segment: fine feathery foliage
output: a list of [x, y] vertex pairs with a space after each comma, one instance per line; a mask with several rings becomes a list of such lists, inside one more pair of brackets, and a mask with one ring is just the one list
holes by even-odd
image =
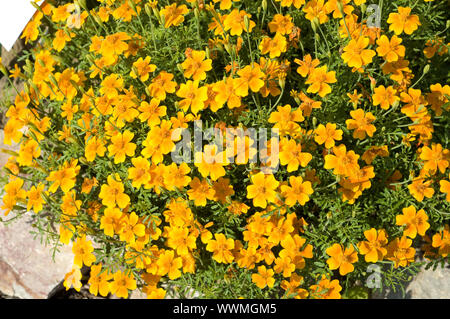
[[[20, 151], [12, 153], [4, 169], [8, 177], [3, 196], [4, 223], [29, 214], [37, 233], [56, 250], [62, 245], [72, 245], [75, 266], [65, 277], [66, 288], [81, 289], [81, 266], [90, 266], [89, 287], [92, 294], [105, 296], [111, 293], [124, 298], [138, 288], [150, 298], [163, 298], [174, 289], [179, 297], [222, 298], [367, 298], [371, 289], [389, 287], [396, 289], [423, 265], [432, 269], [443, 265], [450, 255], [450, 199], [449, 142], [450, 122], [449, 51], [447, 1], [405, 0], [392, 1], [340, 0], [158, 0], [80, 0], [63, 4], [47, 0], [40, 7], [21, 35], [33, 47], [19, 58], [19, 65], [10, 70], [0, 67], [6, 77], [23, 79], [24, 88], [7, 108], [4, 144], [19, 144]], [[191, 147], [199, 120], [203, 131], [203, 147], [190, 150], [180, 162], [175, 155], [179, 142]], [[250, 128], [267, 130], [266, 144], [252, 136], [226, 135]], [[205, 138], [206, 130], [215, 128], [215, 135]]]

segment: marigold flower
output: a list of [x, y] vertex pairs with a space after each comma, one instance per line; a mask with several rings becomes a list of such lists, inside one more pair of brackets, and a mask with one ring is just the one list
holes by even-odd
[[291, 186], [283, 185], [281, 187], [282, 195], [286, 197], [285, 201], [286, 205], [290, 206], [290, 207], [294, 206], [297, 202], [303, 206], [309, 200], [309, 196], [314, 192], [311, 186], [311, 182], [307, 181], [303, 181], [303, 178], [299, 176], [289, 176], [289, 185]]
[[400, 6], [397, 8], [398, 12], [396, 13], [390, 13], [387, 22], [389, 25], [390, 23], [389, 30], [394, 32], [396, 35], [400, 35], [403, 31], [404, 32], [409, 35], [413, 33], [421, 24], [418, 16], [414, 14], [411, 16], [411, 8], [407, 7], [402, 7]]
[[250, 33], [257, 24], [253, 21], [248, 19], [248, 30], [245, 21], [245, 16], [249, 19], [251, 18], [251, 14], [249, 14], [243, 10], [234, 9], [231, 13], [225, 16], [223, 23], [225, 31], [230, 31], [230, 35], [233, 36], [237, 35], [240, 36], [243, 31]]
[[134, 134], [126, 129], [123, 133], [119, 132], [110, 138], [112, 144], [108, 146], [109, 157], [114, 157], [114, 163], [116, 164], [124, 162], [127, 156], [133, 157], [135, 153], [136, 145], [130, 141], [134, 138]]
[[252, 185], [247, 186], [247, 198], [253, 199], [253, 205], [259, 207], [266, 208], [268, 203], [274, 202], [276, 198], [276, 193], [275, 189], [279, 186], [279, 182], [271, 174], [267, 175], [261, 172], [251, 176]]
[[359, 37], [357, 40], [353, 39], [349, 42], [347, 46], [343, 48], [344, 53], [342, 54], [342, 58], [349, 67], [360, 68], [372, 62], [373, 57], [376, 55], [375, 51], [366, 48], [369, 44], [369, 38], [365, 37]]
[[235, 248], [234, 240], [231, 238], [226, 238], [224, 234], [220, 233], [217, 233], [213, 235], [215, 239], [210, 239], [207, 244], [206, 250], [212, 252], [213, 254], [212, 258], [219, 263], [230, 263], [235, 259], [231, 251]]
[[358, 245], [358, 247], [360, 254], [365, 255], [365, 261], [368, 262], [375, 263], [382, 260], [387, 253], [387, 249], [385, 247], [388, 243], [386, 231], [382, 229], [377, 231], [374, 227], [369, 230], [364, 231], [364, 235], [367, 241], [361, 241]]
[[407, 236], [413, 239], [418, 233], [420, 236], [424, 236], [426, 231], [431, 225], [427, 222], [428, 218], [423, 208], [416, 212], [416, 208], [412, 205], [408, 207], [402, 209], [403, 215], [396, 215], [396, 225], [405, 226], [403, 233], [404, 236]]
[[265, 76], [261, 69], [258, 65], [254, 64], [253, 66], [249, 65], [238, 71], [237, 73], [240, 77], [234, 80], [234, 85], [235, 94], [238, 96], [244, 97], [248, 95], [248, 91], [249, 89], [255, 93], [259, 91], [264, 85], [264, 81], [262, 80]]
[[379, 86], [375, 88], [374, 89], [374, 93], [372, 97], [373, 101], [373, 105], [379, 105], [382, 109], [386, 110], [395, 103], [395, 102], [400, 100], [400, 99], [396, 94], [398, 91], [391, 86], [387, 87], [387, 88], [382, 85]]
[[157, 274], [161, 276], [168, 275], [169, 279], [172, 280], [179, 278], [181, 274], [180, 268], [182, 267], [182, 259], [179, 257], [175, 257], [175, 254], [173, 250], [167, 250], [161, 254], [158, 259], [156, 263], [158, 267], [158, 271]]
[[120, 298], [128, 298], [129, 290], [132, 291], [136, 289], [137, 288], [136, 281], [134, 278], [134, 276], [131, 272], [129, 273], [123, 272], [119, 269], [117, 272], [113, 274], [113, 280], [110, 284], [110, 292]]
[[266, 287], [267, 286], [270, 288], [272, 288], [275, 282], [275, 279], [273, 278], [274, 272], [272, 269], [268, 269], [263, 265], [258, 267], [258, 273], [252, 274], [252, 282], [255, 283], [258, 288], [262, 289]]
[[177, 3], [173, 3], [173, 4], [165, 6], [160, 12], [161, 16], [165, 17], [164, 18], [164, 28], [168, 28], [173, 25], [173, 26], [177, 26], [183, 22], [184, 20], [184, 15], [186, 15], [189, 11], [186, 5], [182, 4], [184, 5], [177, 6]]
[[94, 250], [91, 240], [87, 241], [86, 242], [86, 238], [84, 234], [82, 237], [77, 238], [77, 240], [73, 243], [72, 250], [75, 256], [74, 257], [74, 265], [78, 266], [80, 269], [83, 265], [83, 264], [89, 267], [92, 263], [96, 261], [96, 256], [92, 253]]
[[363, 139], [366, 137], [366, 133], [370, 137], [372, 137], [374, 132], [376, 131], [376, 127], [372, 123], [376, 119], [370, 111], [366, 113], [361, 109], [356, 109], [358, 110], [351, 111], [350, 114], [353, 118], [346, 120], [347, 129], [354, 130], [353, 134], [353, 138]]
[[343, 132], [342, 130], [336, 130], [336, 124], [331, 123], [327, 123], [325, 127], [322, 123], [316, 128], [314, 132], [315, 134], [314, 140], [320, 145], [325, 144], [326, 149], [329, 149], [335, 146], [335, 141], [339, 141], [342, 140], [342, 136]]
[[404, 236], [400, 238], [395, 238], [387, 247], [388, 252], [387, 257], [388, 260], [394, 261], [394, 267], [397, 268], [400, 266], [405, 267], [412, 262], [414, 262], [414, 259], [416, 250], [411, 246], [412, 240]]
[[308, 93], [317, 93], [322, 98], [329, 94], [332, 90], [328, 83], [336, 83], [337, 81], [335, 75], [335, 71], [327, 72], [327, 67], [326, 65], [316, 68], [310, 73], [304, 84], [310, 84], [307, 90]]
[[90, 277], [88, 281], [89, 287], [89, 292], [96, 296], [99, 294], [104, 297], [108, 295], [110, 291], [110, 284], [109, 280], [113, 279], [113, 275], [108, 270], [102, 271], [102, 263], [91, 266], [90, 273]]
[[327, 261], [328, 266], [331, 270], [338, 269], [341, 276], [343, 276], [349, 273], [354, 271], [354, 267], [352, 264], [358, 261], [358, 257], [357, 253], [352, 245], [344, 249], [343, 245], [337, 244], [333, 244], [332, 246], [326, 249], [326, 253], [331, 257]]
[[119, 177], [113, 177], [113, 175], [109, 175], [107, 178], [107, 184], [103, 184], [99, 194], [99, 198], [102, 199], [102, 203], [106, 206], [112, 208], [116, 206], [116, 205], [121, 208], [125, 208], [129, 204], [130, 200], [129, 196], [124, 193], [124, 186]]

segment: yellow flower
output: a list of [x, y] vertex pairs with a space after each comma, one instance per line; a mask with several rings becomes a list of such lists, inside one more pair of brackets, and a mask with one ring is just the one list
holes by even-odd
[[282, 195], [286, 197], [285, 201], [286, 205], [290, 206], [290, 207], [294, 206], [297, 202], [301, 205], [304, 206], [306, 202], [310, 200], [309, 196], [314, 192], [311, 186], [311, 182], [307, 181], [303, 181], [303, 178], [299, 176], [289, 176], [289, 185], [291, 186], [283, 185], [281, 187]]
[[258, 288], [262, 289], [266, 287], [267, 286], [270, 288], [274, 287], [275, 279], [273, 278], [274, 272], [272, 269], [268, 269], [263, 265], [258, 267], [258, 273], [252, 274], [252, 282], [255, 283]]
[[310, 84], [307, 90], [308, 93], [317, 93], [320, 97], [324, 97], [329, 94], [332, 90], [328, 84], [337, 82], [335, 75], [335, 71], [327, 72], [327, 67], [326, 65], [316, 68], [310, 73], [304, 84]]
[[192, 77], [194, 81], [200, 81], [206, 79], [206, 72], [212, 69], [212, 59], [206, 59], [205, 61], [206, 53], [207, 52], [203, 51], [192, 50], [188, 55], [187, 53], [187, 58], [181, 65], [184, 70], [184, 75], [187, 79]]
[[408, 207], [402, 209], [403, 215], [396, 215], [396, 225], [405, 226], [403, 233], [404, 236], [407, 236], [413, 239], [418, 233], [420, 236], [424, 236], [426, 231], [431, 225], [427, 222], [428, 218], [423, 208], [416, 212], [416, 208], [412, 205]]
[[225, 31], [230, 31], [230, 35], [232, 36], [236, 35], [240, 36], [244, 30], [245, 31], [250, 33], [256, 25], [255, 21], [249, 20], [248, 26], [248, 30], [245, 24], [245, 16], [249, 19], [251, 18], [251, 14], [246, 13], [244, 10], [233, 9], [231, 13], [225, 16], [223, 23]]
[[360, 68], [372, 62], [373, 57], [376, 55], [375, 51], [367, 49], [365, 49], [369, 44], [369, 37], [360, 37], [356, 40], [352, 39], [343, 50], [342, 58], [349, 67]]
[[401, 45], [402, 39], [395, 35], [389, 40], [386, 35], [382, 35], [380, 39], [376, 42], [378, 46], [376, 50], [379, 56], [383, 57], [387, 62], [395, 62], [399, 60], [399, 57], [403, 58], [405, 54], [405, 47]]
[[186, 5], [182, 4], [184, 5], [177, 6], [177, 3], [173, 3], [173, 4], [165, 6], [160, 12], [161, 16], [165, 17], [164, 18], [164, 28], [168, 28], [173, 25], [173, 26], [177, 26], [183, 22], [184, 20], [184, 15], [186, 15], [189, 11]]
[[382, 260], [387, 253], [386, 246], [388, 242], [386, 232], [382, 229], [377, 231], [374, 227], [369, 230], [364, 231], [364, 235], [367, 241], [361, 241], [358, 245], [358, 247], [360, 254], [365, 255], [365, 261], [375, 263]]
[[156, 71], [156, 65], [152, 64], [150, 64], [151, 59], [148, 55], [144, 60], [141, 56], [137, 61], [133, 63], [133, 67], [131, 73], [130, 71], [130, 76], [136, 79], [138, 76], [143, 83], [149, 79], [149, 73]]
[[266, 209], [267, 203], [271, 203], [275, 202], [277, 194], [275, 190], [279, 185], [279, 183], [271, 173], [267, 175], [261, 172], [251, 176], [252, 185], [247, 186], [247, 198], [253, 199], [253, 205]]
[[179, 278], [181, 274], [180, 268], [182, 267], [182, 259], [179, 257], [175, 257], [174, 250], [168, 250], [160, 255], [156, 263], [158, 267], [158, 271], [157, 274], [161, 276], [168, 275], [169, 279], [172, 280]]
[[235, 259], [231, 251], [235, 248], [234, 240], [231, 238], [226, 238], [224, 234], [217, 233], [213, 235], [215, 239], [210, 239], [207, 244], [206, 250], [212, 252], [213, 254], [212, 258], [219, 263], [230, 263]]
[[278, 57], [287, 50], [287, 42], [285, 37], [280, 33], [276, 33], [276, 34], [273, 39], [269, 37], [264, 37], [259, 46], [262, 55], [269, 53], [269, 57], [272, 59]]
[[358, 257], [357, 253], [352, 245], [344, 249], [343, 245], [337, 244], [333, 244], [332, 246], [326, 249], [326, 253], [331, 257], [327, 261], [328, 266], [331, 270], [338, 269], [341, 276], [343, 276], [349, 273], [354, 271], [353, 263], [358, 262]]
[[82, 275], [80, 269], [77, 267], [73, 267], [71, 271], [70, 271], [64, 276], [64, 280], [63, 284], [66, 289], [67, 290], [68, 290], [72, 287], [77, 291], [79, 292], [82, 286], [81, 279], [82, 279]]
[[329, 149], [335, 146], [335, 141], [339, 141], [342, 140], [342, 136], [343, 132], [342, 130], [336, 130], [336, 124], [331, 123], [327, 123], [325, 127], [322, 123], [316, 128], [314, 132], [315, 134], [314, 140], [320, 145], [325, 144], [325, 148]]
[[394, 32], [396, 35], [400, 35], [403, 31], [404, 32], [409, 35], [413, 33], [421, 24], [418, 15], [411, 15], [411, 8], [407, 7], [402, 7], [400, 6], [397, 8], [398, 12], [396, 13], [390, 13], [387, 22], [389, 25], [390, 23], [389, 30]]
[[254, 92], [258, 92], [264, 85], [264, 81], [262, 80], [265, 76], [260, 67], [255, 63], [253, 66], [249, 65], [246, 66], [242, 69], [236, 73], [240, 76], [234, 81], [234, 85], [235, 94], [238, 96], [244, 97], [248, 95], [248, 91], [249, 89]]
[[104, 297], [108, 295], [110, 291], [110, 284], [109, 280], [112, 280], [113, 276], [108, 269], [102, 271], [102, 263], [91, 266], [90, 273], [90, 277], [88, 281], [89, 287], [89, 292], [96, 296], [99, 294]]
[[179, 102], [181, 109], [186, 113], [190, 107], [192, 113], [196, 114], [205, 108], [205, 102], [208, 98], [207, 90], [208, 92], [207, 86], [199, 87], [199, 81], [192, 81], [190, 80], [186, 83], [182, 83], [176, 94], [178, 97], [185, 98]]
[[103, 184], [99, 194], [99, 198], [102, 199], [102, 203], [106, 206], [112, 208], [116, 206], [116, 205], [121, 208], [125, 208], [129, 204], [130, 200], [129, 196], [124, 193], [124, 186], [119, 177], [117, 176], [114, 178], [111, 174], [107, 178], [107, 184]]
[[376, 127], [372, 123], [376, 119], [370, 111], [366, 113], [361, 109], [356, 109], [358, 110], [351, 111], [350, 114], [353, 118], [346, 120], [347, 129], [354, 130], [353, 134], [353, 138], [363, 139], [366, 137], [366, 133], [370, 137], [372, 137], [374, 132], [376, 131]]
[[121, 272], [123, 271], [119, 270], [117, 272], [113, 274], [113, 280], [110, 284], [110, 292], [120, 298], [128, 298], [129, 290], [133, 291], [137, 288], [136, 281], [134, 278], [134, 276], [131, 272], [127, 274], [126, 272]]
[[127, 156], [133, 157], [135, 153], [136, 146], [137, 145], [131, 142], [135, 134], [127, 130], [126, 129], [123, 133], [119, 132], [115, 134], [115, 135], [111, 137], [111, 142], [112, 144], [108, 146], [109, 157], [114, 157], [114, 163], [116, 164], [124, 162]]
[[72, 250], [75, 256], [74, 257], [74, 265], [78, 266], [80, 269], [83, 265], [83, 264], [89, 267], [92, 263], [96, 261], [96, 256], [92, 253], [94, 249], [91, 241], [86, 241], [86, 236], [84, 235], [81, 237], [77, 238], [77, 240], [73, 243]]

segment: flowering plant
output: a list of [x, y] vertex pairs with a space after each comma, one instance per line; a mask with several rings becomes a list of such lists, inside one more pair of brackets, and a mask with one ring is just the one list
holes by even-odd
[[[372, 5], [363, 0], [191, 0], [181, 1], [113, 0], [77, 1], [61, 4], [46, 0], [21, 35], [34, 47], [21, 58], [26, 64], [3, 74], [22, 78], [25, 86], [8, 108], [4, 144], [19, 143], [20, 149], [9, 158], [6, 168], [9, 178], [3, 199], [4, 215], [32, 213], [35, 227], [55, 246], [72, 244], [75, 268], [65, 277], [66, 288], [81, 289], [81, 266], [91, 267], [87, 280], [91, 293], [105, 296], [110, 293], [126, 298], [132, 290], [140, 289], [150, 298], [164, 298], [169, 287], [176, 287], [181, 298], [193, 289], [204, 298], [338, 298], [350, 295], [354, 287], [375, 288], [370, 276], [378, 274], [379, 286], [397, 286], [420, 266], [419, 252], [430, 267], [448, 260], [450, 250], [449, 101], [448, 68], [448, 37], [444, 1], [403, 0]], [[370, 274], [373, 265], [379, 266], [378, 272]]]

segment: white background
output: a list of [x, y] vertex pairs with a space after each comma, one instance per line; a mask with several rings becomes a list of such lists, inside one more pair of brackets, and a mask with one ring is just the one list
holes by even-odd
[[[36, 10], [30, 2], [32, 0], [0, 0], [0, 42], [4, 48], [8, 51], [10, 50], [15, 42], [20, 36], [27, 23], [32, 17]], [[39, 5], [43, 1], [38, 1]]]

